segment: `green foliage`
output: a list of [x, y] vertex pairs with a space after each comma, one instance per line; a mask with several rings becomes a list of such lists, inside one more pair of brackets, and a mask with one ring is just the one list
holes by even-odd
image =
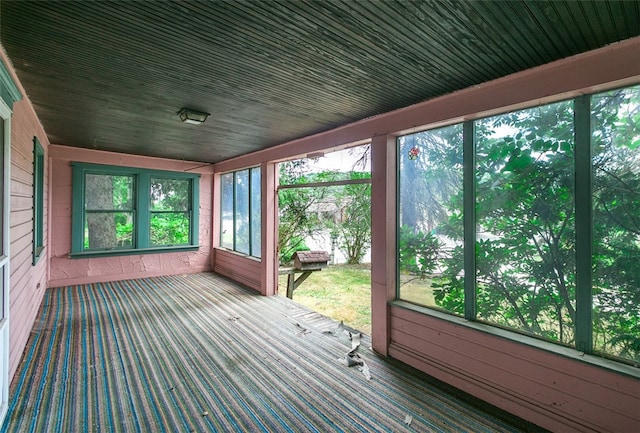
[[399, 261], [399, 267], [401, 272], [407, 272], [418, 276], [422, 278], [432, 274], [437, 267], [441, 244], [432, 233], [415, 232], [413, 228], [404, 225], [400, 228], [399, 235], [399, 245], [398, 249]]
[[164, 246], [189, 244], [189, 219], [186, 213], [158, 213], [152, 214], [151, 221], [151, 237], [150, 244], [155, 246], [164, 245]]
[[[295, 188], [293, 189], [280, 189], [278, 193], [279, 221], [278, 253], [280, 264], [290, 263], [292, 255], [298, 250], [308, 250], [303, 240], [320, 232], [322, 228], [322, 224], [317, 213], [312, 212], [313, 206], [321, 202], [327, 196], [327, 188]], [[307, 160], [298, 160], [280, 163], [280, 185], [293, 184], [303, 184], [327, 177], [325, 175], [315, 176], [306, 174], [309, 170]]]
[[[576, 188], [586, 188], [575, 183], [574, 113], [571, 101], [506, 114], [476, 122], [476, 224], [478, 235], [476, 242], [476, 311], [480, 319], [570, 345], [575, 344], [576, 312], [576, 217], [575, 212]], [[593, 202], [593, 313], [594, 344], [596, 351], [640, 362], [640, 262], [640, 86], [592, 96]], [[463, 247], [462, 214], [463, 192], [453, 189], [445, 182], [440, 190], [454, 192], [440, 196], [426, 194], [436, 177], [445, 178], [446, 159], [455, 154], [458, 138], [451, 136], [443, 140], [439, 155], [428, 142], [420, 142], [420, 149], [432, 160], [416, 165], [406, 163], [400, 169], [412, 171], [410, 185], [401, 188], [401, 218], [399, 264], [402, 271], [430, 279], [436, 306], [460, 314], [464, 311]], [[446, 235], [454, 246], [449, 255], [440, 257], [439, 273], [433, 271], [441, 249], [424, 232]]]
[[[341, 217], [339, 221], [334, 221], [329, 223], [332, 232], [337, 238], [338, 242], [337, 246], [347, 259], [347, 264], [359, 264], [370, 247], [371, 241], [371, 184], [351, 184], [333, 188], [333, 195]], [[349, 175], [351, 180], [364, 179], [370, 178], [370, 173], [360, 172], [351, 172]]]
[[[535, 109], [516, 112], [479, 122], [482, 127], [477, 139], [476, 206], [479, 238], [476, 249], [476, 262], [478, 287], [477, 304], [478, 318], [566, 343], [573, 343], [575, 316], [575, 252], [573, 161], [573, 111], [570, 103], [560, 103]], [[507, 126], [512, 133], [495, 139], [495, 131]]]
[[593, 201], [593, 229], [595, 242], [593, 247], [594, 345], [601, 352], [617, 354], [628, 359], [640, 361], [640, 257], [640, 147], [640, 86], [624, 90], [610, 92], [594, 97], [593, 104], [597, 107], [592, 118], [594, 129], [592, 136], [594, 166]]
[[[370, 246], [371, 232], [371, 215], [370, 211], [371, 195], [371, 184], [351, 184], [342, 186], [287, 188], [279, 189], [279, 232], [278, 247], [280, 264], [289, 263], [294, 252], [309, 249], [303, 240], [329, 230], [337, 242], [337, 246], [345, 255], [349, 264], [359, 264]], [[365, 179], [370, 178], [370, 172], [354, 172], [344, 173], [333, 171], [325, 171], [318, 173], [310, 173], [307, 160], [296, 160], [280, 164], [280, 185], [297, 185], [310, 183]]]
[[150, 235], [150, 245], [159, 246], [181, 245], [189, 244], [189, 218], [188, 214], [190, 199], [191, 179], [173, 179], [151, 178], [151, 190], [150, 194], [151, 206]]
[[116, 230], [117, 246], [131, 246], [133, 237], [133, 222], [127, 222], [127, 218], [119, 218], [116, 215]]

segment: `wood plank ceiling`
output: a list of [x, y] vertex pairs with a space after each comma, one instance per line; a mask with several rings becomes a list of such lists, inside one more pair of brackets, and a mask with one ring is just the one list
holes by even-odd
[[[205, 162], [216, 162], [329, 129], [565, 57], [640, 35], [640, 6], [638, 1], [309, 1], [289, 0], [285, 1], [136, 2], [123, 1], [79, 2], [1, 1], [1, 40], [53, 144]], [[175, 113], [184, 106], [212, 113], [201, 127], [181, 123]]]

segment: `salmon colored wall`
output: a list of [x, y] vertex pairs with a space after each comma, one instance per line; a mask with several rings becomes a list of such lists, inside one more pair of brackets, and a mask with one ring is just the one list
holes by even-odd
[[[558, 347], [540, 348], [540, 344], [525, 344], [515, 335], [506, 331], [502, 337], [463, 322], [459, 323], [402, 307], [400, 302], [388, 302], [395, 297], [395, 139], [397, 135], [551, 102], [587, 93], [640, 83], [640, 37], [528, 70], [395, 111], [370, 118], [329, 131], [216, 164], [213, 169], [219, 173], [297, 157], [339, 146], [372, 141], [372, 341], [375, 351], [393, 356], [494, 405], [554, 431], [594, 431], [631, 432], [640, 429], [640, 369], [581, 355], [577, 351]], [[251, 274], [255, 269], [237, 269], [234, 279], [259, 278]]]
[[[14, 104], [11, 125], [10, 243], [10, 331], [9, 378], [13, 377], [28, 339], [43, 297], [46, 281], [49, 250], [46, 246], [48, 241], [47, 235], [48, 175], [49, 167], [47, 156], [49, 142], [42, 126], [24, 89], [21, 85], [5, 52], [1, 48], [0, 55], [22, 95], [22, 99]], [[39, 261], [34, 267], [32, 263], [33, 221], [33, 137], [38, 138], [45, 152], [44, 223], [44, 242], [45, 248]]]
[[[86, 149], [81, 149], [58, 145], [51, 145], [50, 150], [52, 177], [51, 189], [52, 215], [52, 226], [56, 228], [51, 234], [50, 251], [50, 272], [49, 287], [165, 275], [211, 271], [212, 210], [211, 205], [213, 175], [211, 167], [204, 167], [199, 163], [144, 157]], [[199, 242], [200, 248], [196, 251], [184, 251], [180, 252], [72, 259], [68, 257], [71, 250], [72, 161], [175, 171], [186, 171], [200, 174], [199, 223]]]
[[227, 277], [241, 284], [250, 288], [261, 292], [261, 260], [221, 248], [215, 248], [214, 253], [214, 266], [213, 271]]
[[[558, 347], [549, 343], [547, 351], [498, 334], [509, 334], [486, 325], [478, 324], [476, 330], [466, 326], [462, 319], [440, 318], [419, 312], [407, 303], [397, 302], [390, 310], [391, 324], [390, 355], [460, 389], [521, 417], [553, 431], [590, 432], [640, 432], [640, 373], [637, 368], [621, 365], [617, 366], [622, 372], [607, 369], [605, 361], [579, 354], [576, 350]], [[528, 338], [519, 336], [522, 341]]]

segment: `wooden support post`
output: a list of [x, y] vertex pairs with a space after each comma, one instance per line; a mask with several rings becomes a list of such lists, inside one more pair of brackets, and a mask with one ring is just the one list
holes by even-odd
[[295, 271], [290, 271], [292, 272], [288, 274], [287, 285], [287, 289], [286, 296], [290, 299], [292, 299], [294, 288], [295, 290]]
[[300, 286], [311, 274], [313, 272], [321, 270], [320, 268], [315, 270], [309, 270], [305, 271], [295, 280], [295, 271], [288, 275], [287, 294], [288, 298], [292, 299], [293, 294], [294, 290]]

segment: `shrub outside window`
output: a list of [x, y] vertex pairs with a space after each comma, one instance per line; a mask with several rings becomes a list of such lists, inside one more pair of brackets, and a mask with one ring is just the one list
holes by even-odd
[[[398, 245], [399, 299], [462, 316], [592, 353], [632, 363], [640, 361], [640, 222], [640, 127], [637, 121], [640, 106], [640, 85], [513, 112], [399, 138]], [[460, 176], [460, 161], [464, 158], [464, 189]]]
[[261, 198], [260, 187], [260, 167], [241, 170], [221, 175], [221, 228], [220, 246], [240, 253], [256, 257], [261, 257], [261, 230], [261, 213], [260, 202]]
[[198, 203], [199, 175], [183, 173], [79, 163], [73, 163], [73, 194], [72, 255], [102, 255], [146, 252], [197, 247], [198, 235]]

